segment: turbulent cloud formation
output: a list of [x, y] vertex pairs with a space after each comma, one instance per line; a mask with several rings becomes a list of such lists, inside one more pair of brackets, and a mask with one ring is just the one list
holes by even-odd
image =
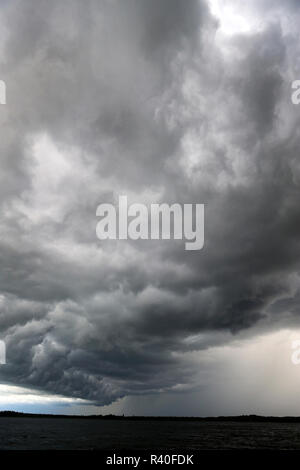
[[[290, 102], [290, 82], [300, 77], [298, 30], [300, 11], [296, 1], [276, 2], [254, 0], [250, 2], [226, 2], [229, 11], [218, 17], [223, 2], [198, 0], [97, 0], [78, 1], [15, 0], [1, 3], [1, 78], [7, 83], [7, 105], [1, 107], [0, 261], [0, 332], [7, 345], [7, 365], [0, 370], [2, 381], [70, 397], [85, 399], [104, 406], [121, 397], [193, 388], [197, 365], [188, 353], [227, 343], [239, 335], [298, 324], [299, 288], [299, 242], [300, 220], [299, 197], [300, 170], [299, 157], [299, 109]], [[205, 246], [201, 252], [187, 252], [179, 241], [99, 241], [96, 237], [96, 207], [103, 202], [116, 202], [119, 194], [126, 194], [131, 202], [205, 203]], [[239, 23], [231, 7], [241, 14], [245, 23]]]

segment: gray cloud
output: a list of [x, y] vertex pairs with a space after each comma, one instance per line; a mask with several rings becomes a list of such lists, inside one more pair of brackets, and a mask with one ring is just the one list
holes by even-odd
[[[7, 342], [8, 364], [0, 370], [2, 380], [68, 396], [89, 399], [105, 405], [122, 396], [172, 390], [181, 383], [192, 387], [196, 366], [183, 353], [227, 342], [238, 333], [288, 324], [291, 313], [296, 325], [299, 295], [294, 288], [299, 269], [299, 149], [298, 112], [290, 101], [289, 79], [296, 73], [297, 41], [292, 34], [287, 38], [280, 24], [272, 21], [272, 6], [250, 3], [264, 23], [259, 31], [218, 39], [218, 23], [204, 1], [80, 1], [53, 2], [31, 0], [3, 5], [1, 19], [6, 36], [0, 67], [8, 88], [8, 105], [1, 110], [1, 239], [0, 243], [1, 337]], [[187, 253], [180, 242], [98, 242], [95, 233], [97, 204], [115, 201], [118, 194], [128, 194], [133, 201], [206, 203], [206, 238], [204, 251]], [[190, 337], [202, 335], [197, 341], [189, 342]]]

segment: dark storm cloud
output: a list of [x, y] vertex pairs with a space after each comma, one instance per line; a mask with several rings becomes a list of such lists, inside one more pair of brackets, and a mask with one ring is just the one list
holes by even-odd
[[[0, 371], [2, 379], [50, 392], [89, 399], [103, 405], [127, 394], [142, 394], [175, 389], [183, 384], [192, 386], [195, 365], [184, 356], [187, 351], [198, 350], [229, 340], [232, 335], [256, 327], [296, 321], [299, 297], [294, 288], [299, 268], [299, 186], [300, 182], [298, 112], [291, 104], [288, 77], [294, 74], [293, 58], [297, 55], [296, 39], [285, 35], [280, 25], [269, 20], [269, 7], [265, 6], [262, 29], [246, 35], [240, 34], [221, 40], [217, 38], [218, 23], [204, 1], [165, 0], [87, 1], [30, 1], [14, 1], [4, 7], [1, 18], [6, 34], [1, 70], [8, 86], [8, 105], [1, 108], [1, 240], [0, 244], [1, 336], [7, 343], [7, 365]], [[206, 204], [205, 248], [199, 252], [186, 252], [181, 242], [99, 242], [95, 236], [96, 208], [99, 203], [116, 201], [118, 194], [127, 194], [134, 202], [189, 202]]]

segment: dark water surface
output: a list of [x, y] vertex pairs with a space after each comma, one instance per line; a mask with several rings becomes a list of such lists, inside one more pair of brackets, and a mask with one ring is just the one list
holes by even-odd
[[173, 450], [184, 449], [191, 451], [210, 449], [300, 449], [300, 423], [237, 423], [233, 422], [151, 421], [100, 420], [52, 418], [11, 418], [0, 417], [0, 450], [32, 450], [53, 449], [73, 450], [77, 449], [90, 450], [104, 450], [111, 449], [118, 451], [128, 449], [147, 450]]

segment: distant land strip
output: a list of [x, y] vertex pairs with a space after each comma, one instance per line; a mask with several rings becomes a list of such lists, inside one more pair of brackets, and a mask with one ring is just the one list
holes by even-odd
[[207, 422], [263, 422], [300, 423], [300, 416], [295, 417], [293, 416], [286, 416], [282, 417], [272, 416], [247, 415], [235, 416], [200, 417], [176, 416], [139, 416], [129, 415], [131, 416], [107, 414], [109, 415], [74, 415], [52, 414], [42, 414], [26, 413], [11, 411], [0, 411], [0, 418], [44, 418], [67, 419], [79, 419], [102, 420], [115, 420], [138, 421], [184, 421]]

